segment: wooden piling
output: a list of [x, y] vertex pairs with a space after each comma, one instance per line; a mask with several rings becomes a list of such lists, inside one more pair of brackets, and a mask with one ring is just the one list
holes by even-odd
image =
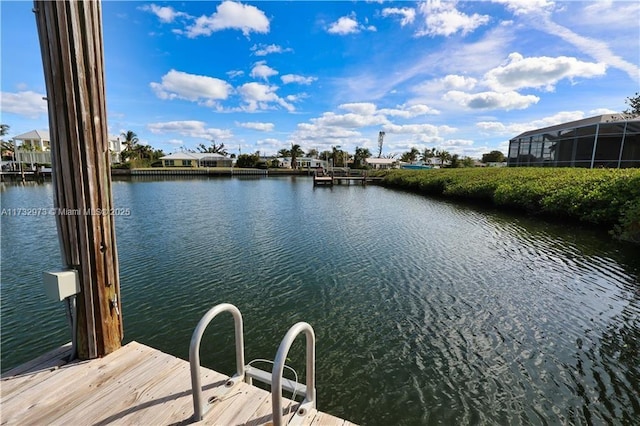
[[109, 147], [106, 114], [101, 16], [101, 4], [97, 1], [36, 1], [34, 7], [40, 42], [46, 85], [51, 143], [54, 192], [54, 206], [57, 210], [56, 218], [63, 262], [67, 267], [79, 270], [81, 292], [77, 297], [78, 313], [77, 348], [80, 359], [90, 359], [107, 355], [120, 347], [123, 336], [122, 313], [111, 187]]

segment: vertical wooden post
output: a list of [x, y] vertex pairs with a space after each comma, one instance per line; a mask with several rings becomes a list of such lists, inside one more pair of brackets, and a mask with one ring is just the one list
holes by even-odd
[[46, 83], [51, 143], [54, 192], [54, 203], [63, 259], [65, 266], [79, 270], [81, 290], [77, 300], [77, 342], [78, 356], [82, 359], [101, 357], [119, 348], [123, 337], [122, 316], [111, 185], [109, 146], [106, 118], [101, 10], [100, 2], [88, 0], [74, 1], [45, 1], [35, 0], [34, 5]]

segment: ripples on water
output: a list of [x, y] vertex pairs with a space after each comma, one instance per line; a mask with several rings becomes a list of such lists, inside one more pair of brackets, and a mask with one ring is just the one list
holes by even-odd
[[[186, 359], [191, 331], [204, 312], [216, 303], [229, 302], [239, 307], [244, 316], [247, 359], [273, 357], [282, 336], [297, 320], [312, 323], [317, 335], [318, 408], [363, 424], [482, 424], [633, 423], [640, 415], [639, 382], [640, 294], [638, 248], [617, 245], [598, 234], [449, 204], [382, 188], [356, 186], [313, 189], [309, 179], [271, 178], [115, 182], [113, 187], [117, 207], [130, 207], [132, 216], [116, 218], [126, 339], [140, 341]], [[53, 333], [46, 341], [49, 348], [66, 341], [62, 309], [41, 300], [39, 276], [45, 265], [57, 263], [54, 222], [2, 217], [2, 319], [3, 369], [14, 361], [6, 351], [23, 360], [45, 349], [23, 336]], [[203, 363], [228, 373], [234, 370], [232, 320], [223, 316], [211, 325], [203, 342]], [[3, 193], [3, 203], [34, 203], [51, 188], [10, 188]], [[299, 374], [303, 374], [302, 342], [296, 342], [292, 357]], [[41, 256], [23, 248], [17, 241], [49, 247]], [[36, 304], [46, 305], [23, 325], [24, 309], [35, 309]], [[14, 330], [27, 327], [25, 335]]]

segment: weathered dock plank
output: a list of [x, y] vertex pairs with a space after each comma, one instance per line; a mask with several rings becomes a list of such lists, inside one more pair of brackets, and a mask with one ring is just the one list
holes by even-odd
[[[75, 424], [108, 425], [115, 424], [130, 425], [134, 424], [173, 425], [192, 423], [193, 409], [189, 362], [135, 342], [131, 342], [108, 356], [90, 361], [75, 361], [67, 363], [65, 359], [70, 350], [69, 346], [57, 349], [44, 356], [5, 373], [0, 384], [1, 425], [64, 425]], [[231, 392], [215, 403], [199, 425], [265, 425], [272, 422], [270, 393], [262, 389], [240, 382]], [[205, 400], [217, 387], [223, 387], [229, 377], [209, 369], [201, 368]], [[351, 425], [344, 420], [313, 409], [299, 423], [306, 425]], [[294, 417], [299, 403], [284, 399], [283, 405], [288, 411], [287, 418]]]

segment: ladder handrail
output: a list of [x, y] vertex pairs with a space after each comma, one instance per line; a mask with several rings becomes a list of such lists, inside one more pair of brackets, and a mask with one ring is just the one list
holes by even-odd
[[282, 403], [282, 380], [285, 361], [290, 348], [294, 340], [301, 332], [305, 332], [306, 342], [306, 387], [307, 391], [305, 399], [301, 404], [307, 404], [312, 408], [316, 408], [315, 369], [315, 336], [312, 326], [305, 322], [299, 322], [291, 327], [283, 339], [277, 351], [272, 372], [272, 388], [271, 386], [273, 426], [282, 426], [283, 422]]
[[201, 319], [197, 325], [192, 335], [189, 352], [194, 411], [194, 421], [201, 421], [206, 411], [203, 407], [202, 394], [202, 389], [200, 373], [200, 357], [199, 352], [201, 339], [207, 326], [219, 313], [227, 311], [233, 315], [234, 321], [235, 336], [236, 356], [236, 376], [239, 381], [244, 380], [245, 369], [244, 356], [243, 325], [241, 312], [235, 306], [227, 303], [223, 303], [211, 308]]

